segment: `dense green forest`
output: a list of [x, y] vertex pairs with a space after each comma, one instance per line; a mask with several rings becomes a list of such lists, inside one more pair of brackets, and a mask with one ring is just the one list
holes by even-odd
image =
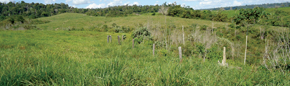
[[9, 17], [14, 16], [19, 16], [19, 15], [27, 17], [34, 19], [35, 18], [51, 16], [56, 15], [62, 13], [68, 12], [72, 12], [74, 11], [72, 7], [71, 9], [67, 4], [62, 3], [58, 4], [47, 4], [45, 5], [41, 3], [26, 3], [23, 1], [19, 2], [17, 2], [15, 3], [11, 2], [7, 3], [0, 3], [0, 17], [1, 15], [0, 19], [3, 20]]
[[175, 3], [169, 4], [165, 3], [161, 5], [144, 5], [146, 6], [138, 5], [140, 6], [135, 5], [131, 6], [127, 5], [121, 6], [112, 6], [107, 8], [87, 9], [83, 9], [71, 7], [66, 4], [62, 3], [58, 4], [57, 3], [53, 4], [31, 3], [25, 3], [24, 1], [18, 2], [0, 3], [0, 20], [5, 22], [0, 23], [2, 26], [14, 24], [16, 22], [25, 23], [25, 19], [33, 19], [41, 17], [46, 17], [55, 15], [63, 13], [81, 13], [93, 16], [119, 17], [146, 14], [150, 13], [152, 16], [156, 15], [164, 15], [168, 16], [185, 18], [192, 19], [200, 19], [216, 21], [223, 22], [234, 22], [239, 25], [243, 26], [246, 24], [257, 24], [277, 26], [288, 27], [290, 23], [290, 17], [288, 16], [290, 13], [285, 11], [276, 9], [276, 10], [270, 12], [266, 12], [264, 8], [257, 7], [252, 9], [241, 9], [237, 11], [240, 12], [232, 17], [228, 17], [229, 14], [225, 13], [223, 9], [215, 11], [209, 10], [195, 10], [189, 7], [183, 7]]

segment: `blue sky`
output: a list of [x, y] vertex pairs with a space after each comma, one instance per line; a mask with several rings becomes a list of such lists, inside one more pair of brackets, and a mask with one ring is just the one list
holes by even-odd
[[[70, 5], [71, 6], [79, 8], [102, 8], [110, 6], [122, 5], [126, 4], [131, 5], [135, 4], [138, 5], [149, 5], [162, 4], [165, 2], [169, 3], [173, 3], [175, 2], [183, 6], [189, 6], [193, 8], [194, 9], [202, 9], [218, 7], [234, 6], [245, 5], [257, 4], [270, 3], [271, 3], [290, 2], [290, 0], [24, 0], [25, 2], [30, 3], [32, 2], [37, 3], [51, 4], [52, 3], [65, 3]], [[0, 2], [7, 2], [12, 1], [16, 2], [23, 1], [21, 0], [0, 0]]]

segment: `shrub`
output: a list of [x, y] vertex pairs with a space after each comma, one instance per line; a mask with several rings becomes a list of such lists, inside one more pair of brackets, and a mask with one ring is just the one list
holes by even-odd
[[124, 31], [118, 27], [117, 26], [114, 30], [114, 32], [118, 33], [122, 33]]
[[102, 28], [106, 33], [108, 30], [108, 26], [107, 25], [103, 25]]
[[208, 26], [204, 25], [202, 27], [201, 25], [201, 30], [206, 30]]
[[113, 22], [112, 27], [116, 27], [117, 25], [118, 24], [114, 23]]
[[135, 39], [135, 43], [136, 42], [140, 44], [142, 42], [143, 42], [144, 39], [149, 38], [147, 39], [152, 41], [153, 40], [151, 36], [151, 34], [146, 27], [142, 27], [138, 29], [133, 32], [132, 35], [133, 39]]

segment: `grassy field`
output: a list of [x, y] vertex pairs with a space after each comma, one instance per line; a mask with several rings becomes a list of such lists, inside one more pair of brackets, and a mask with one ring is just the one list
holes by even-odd
[[[201, 58], [183, 56], [183, 62], [179, 64], [179, 59], [176, 52], [172, 52], [165, 56], [162, 53], [161, 49], [156, 50], [157, 55], [152, 57], [152, 45], [146, 44], [135, 44], [135, 48], [132, 48], [130, 36], [122, 42], [122, 45], [118, 45], [117, 40], [117, 35], [123, 35], [103, 32], [79, 31], [39, 31], [29, 30], [27, 31], [1, 31], [0, 34], [0, 86], [23, 85], [290, 85], [289, 72], [285, 73], [274, 70], [267, 70], [261, 66], [253, 65], [237, 65], [227, 68], [218, 66], [217, 61], [219, 59], [206, 60], [204, 63]], [[112, 43], [107, 43], [106, 35], [112, 35], [113, 38]]]
[[[206, 25], [211, 26], [212, 24], [212, 22], [208, 20], [188, 19], [183, 18], [173, 17], [166, 16], [166, 24], [165, 21], [165, 17], [161, 15], [152, 16], [150, 15], [131, 16], [125, 17], [98, 17], [88, 16], [84, 14], [70, 13], [63, 13], [65, 14], [55, 15], [57, 16], [39, 18], [38, 20], [42, 20], [49, 21], [51, 22], [43, 24], [35, 25], [39, 28], [46, 30], [54, 30], [57, 28], [61, 29], [65, 29], [74, 27], [77, 29], [82, 29], [80, 28], [88, 29], [92, 27], [97, 27], [103, 25], [107, 25], [111, 27], [112, 27], [112, 24], [115, 23], [119, 26], [127, 26], [135, 28], [136, 27], [140, 27], [137, 25], [141, 24], [145, 27], [147, 23], [151, 25], [161, 25], [159, 26], [168, 25], [176, 25], [177, 27], [181, 27], [182, 25], [187, 26], [192, 25], [190, 24]], [[219, 22], [215, 22], [214, 25], [217, 26], [223, 26], [227, 24], [225, 23]]]
[[[205, 20], [179, 18], [166, 16], [166, 24], [165, 17], [160, 15], [153, 16], [149, 15], [132, 16], [124, 17], [98, 17], [88, 16], [84, 14], [70, 13], [66, 13], [49, 17], [38, 18], [37, 20], [50, 21], [49, 23], [39, 24], [35, 25], [40, 30], [25, 30], [21, 31], [5, 30], [0, 31], [0, 86], [23, 85], [87, 85], [91, 86], [98, 85], [187, 85], [278, 85], [290, 85], [289, 70], [269, 69], [262, 65], [260, 59], [263, 55], [265, 44], [264, 40], [259, 39], [261, 31], [259, 27], [265, 27], [258, 25], [254, 25], [248, 30], [245, 28], [236, 29], [227, 27], [229, 23], [219, 22], [214, 22], [214, 27], [220, 27], [211, 32], [207, 28], [200, 30], [190, 25], [197, 24], [200, 28], [204, 25], [211, 26], [213, 22]], [[152, 35], [160, 37], [162, 43], [168, 37], [171, 43], [169, 51], [162, 47], [158, 46], [155, 52], [155, 56], [152, 55], [152, 43], [145, 41], [140, 44], [136, 43], [134, 48], [132, 48], [132, 41], [131, 32], [125, 33], [87, 31], [86, 29], [98, 28], [105, 24], [112, 28], [113, 22], [119, 26], [128, 26], [135, 29], [145, 26], [167, 26], [176, 25], [176, 28], [151, 28]], [[212, 38], [221, 40], [212, 46], [211, 50], [207, 56], [214, 55], [210, 52], [215, 52], [216, 58], [207, 59], [203, 60], [199, 54], [190, 55], [190, 56], [185, 55], [186, 50], [183, 51], [183, 63], [179, 62], [177, 46], [182, 46], [183, 49], [187, 49], [198, 50], [193, 48], [199, 44], [207, 44]], [[232, 46], [240, 53], [234, 57], [227, 55], [229, 67], [223, 67], [218, 65], [218, 60], [222, 61], [222, 47], [227, 46], [227, 54], [231, 52], [230, 46], [222, 43], [222, 40], [235, 45]], [[249, 38], [247, 64], [243, 65], [244, 47], [246, 31], [249, 32]], [[177, 44], [172, 43], [176, 39], [181, 39], [181, 25], [185, 25], [185, 34], [187, 45]], [[269, 26], [269, 30], [262, 30], [270, 33], [269, 38], [274, 36], [273, 32], [283, 32], [286, 28]], [[127, 37], [119, 46], [117, 36], [126, 35]], [[107, 43], [107, 36], [112, 34], [112, 43]], [[81, 29], [85, 29], [84, 31], [67, 31], [72, 28]], [[192, 42], [191, 39], [197, 39]], [[167, 31], [166, 35], [163, 30]], [[161, 41], [156, 39], [156, 42]]]

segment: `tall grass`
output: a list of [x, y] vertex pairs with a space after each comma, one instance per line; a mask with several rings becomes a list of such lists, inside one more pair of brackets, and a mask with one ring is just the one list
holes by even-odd
[[[272, 70], [267, 70], [266, 68], [253, 65], [234, 65], [240, 67], [234, 67], [228, 68], [218, 66], [217, 59], [213, 59], [203, 62], [203, 59], [195, 57], [184, 57], [183, 63], [179, 63], [178, 53], [172, 52], [165, 56], [160, 49], [156, 50], [156, 56], [152, 57], [152, 45], [144, 43], [139, 44], [135, 44], [135, 48], [132, 48], [130, 37], [122, 42], [122, 45], [118, 45], [117, 38], [118, 34], [82, 31], [35, 31], [30, 30], [26, 31], [4, 31], [0, 32], [0, 86], [23, 85], [290, 85], [289, 73], [281, 73], [280, 71]], [[107, 43], [107, 35], [112, 35], [113, 39], [113, 43]]]

